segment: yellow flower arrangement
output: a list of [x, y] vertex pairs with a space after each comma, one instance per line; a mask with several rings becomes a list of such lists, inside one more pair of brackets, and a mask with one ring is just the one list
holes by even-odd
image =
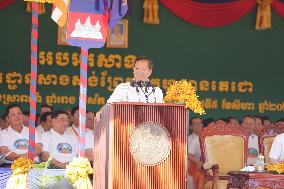
[[11, 166], [12, 171], [13, 173], [11, 177], [9, 179], [6, 186], [6, 189], [22, 189], [26, 188], [27, 182], [27, 174], [32, 167], [33, 167], [34, 163], [32, 160], [25, 158], [17, 158], [19, 159], [15, 160]]
[[92, 189], [92, 185], [88, 177], [88, 175], [93, 173], [93, 170], [88, 159], [87, 158], [79, 157], [78, 158], [74, 158], [72, 162], [69, 163], [66, 168], [66, 176], [69, 181], [75, 188], [82, 189]]
[[180, 81], [177, 81], [172, 85], [169, 87], [164, 98], [165, 103], [166, 102], [181, 103], [185, 103], [185, 107], [188, 108], [201, 115], [205, 114], [205, 112], [202, 106], [200, 101], [198, 99], [199, 96], [196, 93], [196, 89], [193, 87], [192, 87], [191, 83], [184, 79]]
[[266, 168], [268, 171], [275, 172], [279, 174], [283, 174], [284, 172], [284, 161], [280, 162], [282, 163], [267, 165]]
[[28, 173], [31, 168], [33, 167], [34, 163], [35, 162], [31, 160], [26, 158], [17, 158], [19, 159], [15, 160], [11, 166], [12, 171], [14, 175], [20, 174], [24, 174]]

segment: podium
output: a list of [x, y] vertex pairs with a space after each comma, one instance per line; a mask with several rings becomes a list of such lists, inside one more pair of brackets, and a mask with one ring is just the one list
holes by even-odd
[[187, 131], [189, 120], [189, 116], [187, 111], [183, 105], [169, 104], [124, 103], [114, 103], [103, 106], [99, 122], [95, 122], [94, 135], [95, 144], [94, 157], [94, 189], [186, 189], [187, 156], [186, 153]]

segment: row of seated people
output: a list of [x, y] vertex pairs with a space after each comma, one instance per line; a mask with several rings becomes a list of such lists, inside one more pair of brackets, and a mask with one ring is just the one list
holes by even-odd
[[[234, 118], [223, 119], [222, 121], [211, 122], [207, 128], [203, 127], [204, 123], [199, 117], [195, 117], [190, 120], [190, 127], [191, 133], [188, 137], [188, 169], [187, 188], [193, 189], [214, 188], [221, 189], [226, 187], [227, 182], [219, 182], [213, 187], [212, 182], [207, 182], [210, 177], [205, 169], [213, 168], [213, 164], [219, 164], [220, 172], [223, 177], [229, 171], [239, 171], [246, 166], [254, 165], [260, 152], [264, 154], [268, 162], [274, 163], [284, 161], [284, 134], [280, 135], [284, 132], [284, 119], [280, 119], [274, 123], [270, 123], [269, 125], [264, 125], [264, 120], [259, 116], [245, 115], [240, 123]], [[246, 145], [240, 144], [239, 138], [242, 142], [246, 140]], [[219, 137], [218, 136], [226, 133], [227, 136]], [[243, 147], [238, 148], [234, 145], [239, 145]], [[205, 124], [208, 124], [208, 120], [205, 120]], [[241, 136], [238, 138], [234, 137], [236, 136]]]
[[[54, 107], [46, 104], [42, 104], [40, 108], [40, 113], [36, 115], [36, 120], [35, 125], [37, 130], [39, 134], [41, 134], [46, 130], [50, 130], [51, 122], [51, 120], [49, 116], [51, 114], [43, 115], [48, 112], [52, 112], [55, 110]], [[68, 108], [64, 109], [69, 115], [70, 119], [69, 124], [70, 128], [72, 126], [78, 127], [79, 123], [79, 119], [78, 112], [79, 108], [80, 107], [76, 106], [71, 109], [72, 108]], [[87, 110], [86, 119], [86, 128], [89, 130], [93, 130], [94, 127], [93, 122], [95, 115], [95, 113], [91, 111]], [[5, 111], [0, 118], [0, 130], [3, 130], [9, 127], [9, 126], [8, 118]], [[23, 125], [28, 127], [29, 126], [29, 122], [30, 112], [25, 110], [22, 111], [23, 121]], [[43, 122], [46, 123], [46, 127], [44, 129], [43, 126]]]
[[[78, 156], [79, 146], [79, 110], [78, 106], [74, 107], [70, 112], [71, 116], [65, 111], [61, 110], [54, 111], [53, 107], [44, 105], [41, 109], [40, 124], [36, 127], [35, 136], [35, 151], [36, 161], [47, 161], [52, 156], [51, 167], [54, 168], [65, 168], [68, 163], [72, 161], [73, 158]], [[6, 107], [5, 116], [5, 121], [8, 126], [2, 124], [0, 135], [0, 152], [3, 158], [4, 156], [6, 161], [1, 161], [2, 166], [10, 166], [12, 161], [20, 157], [28, 157], [29, 141], [29, 128], [24, 123], [24, 118], [21, 106], [16, 104], [13, 104]], [[93, 131], [94, 119], [94, 113], [88, 111], [86, 122], [87, 128], [85, 138], [85, 156], [91, 161], [93, 161], [94, 139]]]

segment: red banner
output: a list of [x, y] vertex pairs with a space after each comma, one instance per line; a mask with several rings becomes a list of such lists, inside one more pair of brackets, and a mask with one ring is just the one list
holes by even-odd
[[276, 11], [277, 14], [283, 18], [284, 18], [284, 0], [273, 0], [272, 4], [272, 8]]
[[11, 4], [15, 2], [15, 0], [0, 0], [0, 10]]
[[215, 27], [227, 25], [236, 21], [249, 12], [256, 6], [256, 0], [233, 0], [235, 1], [229, 0], [216, 1], [205, 0], [201, 1], [185, 0], [159, 0], [163, 5], [177, 16], [194, 25], [205, 27]]

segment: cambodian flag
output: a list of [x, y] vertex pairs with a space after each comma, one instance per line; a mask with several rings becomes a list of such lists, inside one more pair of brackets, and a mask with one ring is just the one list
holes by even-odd
[[67, 33], [66, 38], [69, 45], [83, 47], [84, 49], [95, 48], [101, 48], [105, 44], [107, 36], [107, 31], [109, 26], [112, 27], [118, 22], [120, 21], [122, 17], [126, 14], [128, 8], [126, 0], [71, 0], [68, 13], [67, 28]]
[[53, 13], [52, 11], [52, 16], [51, 16], [54, 21], [62, 27], [66, 22], [67, 15], [68, 9], [68, 5], [70, 4], [70, 8], [69, 10], [79, 12], [88, 12], [105, 14], [106, 8], [106, 4], [107, 4], [110, 11], [110, 16], [109, 25], [111, 28], [117, 24], [123, 17], [127, 12], [128, 8], [128, 5], [127, 0], [81, 0], [77, 1], [73, 0], [69, 3], [69, 0], [56, 0], [54, 4]]

